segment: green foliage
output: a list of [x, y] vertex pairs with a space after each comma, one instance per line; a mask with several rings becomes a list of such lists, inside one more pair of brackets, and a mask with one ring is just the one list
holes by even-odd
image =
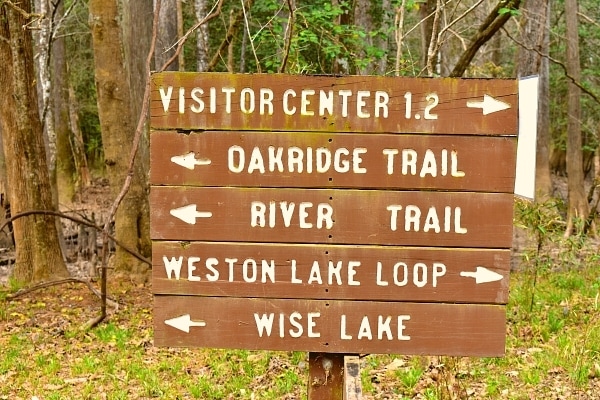
[[110, 345], [115, 346], [120, 349], [124, 348], [130, 338], [131, 334], [128, 327], [118, 327], [111, 323], [100, 326], [99, 328], [93, 331], [93, 332], [98, 339], [103, 342]]
[[[579, 275], [553, 275], [560, 271], [576, 271], [587, 266], [597, 265], [597, 252], [594, 245], [585, 234], [574, 234], [564, 239], [564, 231], [565, 225], [564, 216], [566, 212], [564, 202], [555, 199], [551, 199], [543, 202], [532, 203], [520, 200], [516, 200], [515, 215], [515, 226], [525, 230], [533, 239], [533, 245], [525, 249], [522, 254], [523, 258], [522, 271], [529, 280], [516, 295], [520, 296], [520, 302], [529, 302], [529, 318], [533, 318], [538, 311], [536, 307], [537, 302], [536, 298], [540, 293], [538, 286], [539, 277], [550, 274], [550, 279], [557, 290], [583, 290], [584, 283]], [[555, 328], [561, 324], [556, 314], [550, 314], [548, 319]], [[578, 219], [577, 224], [582, 224], [585, 222]]]
[[405, 370], [398, 370], [396, 373], [403, 387], [406, 392], [412, 392], [422, 377], [424, 372], [422, 366], [415, 362], [411, 367]]
[[[343, 68], [349, 71], [356, 68], [364, 59], [356, 58], [356, 50], [360, 48], [367, 34], [360, 28], [352, 24], [340, 23], [340, 19], [345, 13], [349, 6], [347, 0], [334, 5], [331, 1], [321, 0], [314, 0], [298, 7], [295, 13], [289, 54], [287, 71], [291, 73], [333, 73], [337, 64], [343, 64]], [[259, 60], [264, 60], [260, 68], [266, 72], [275, 72], [280, 69], [282, 60], [282, 52], [284, 48], [285, 27], [288, 21], [288, 10], [279, 6], [278, 11], [265, 25], [257, 24], [257, 33], [252, 36], [251, 40], [261, 45], [257, 49], [261, 54], [257, 55]], [[280, 2], [263, 2], [261, 6], [255, 6], [258, 12], [273, 13]], [[377, 54], [377, 49], [372, 48], [367, 50], [368, 58]], [[263, 43], [276, 43], [277, 51], [274, 55], [272, 46], [264, 46]], [[271, 54], [262, 55], [262, 51], [270, 51]], [[256, 18], [258, 13], [253, 13]]]
[[512, 16], [515, 17], [521, 15], [521, 13], [518, 9], [503, 7], [498, 10], [498, 14], [503, 15], [508, 13]]
[[23, 282], [21, 282], [15, 279], [14, 277], [10, 276], [9, 275], [8, 282], [8, 288], [9, 292], [14, 293], [23, 288], [24, 286]]
[[515, 226], [526, 229], [536, 237], [537, 250], [541, 250], [542, 246], [557, 234], [561, 233], [564, 228], [564, 222], [559, 211], [564, 210], [564, 205], [559, 199], [551, 199], [541, 202], [531, 202], [521, 199], [517, 199], [515, 203]]
[[[111, 293], [118, 294], [121, 307], [103, 324], [88, 332], [80, 332], [77, 327], [97, 313], [96, 300], [82, 285], [46, 289], [23, 296], [17, 300], [0, 302], [4, 315], [0, 322], [0, 398], [29, 398], [36, 394], [48, 398], [124, 398], [263, 399], [302, 398], [306, 396], [307, 380], [307, 353], [233, 350], [156, 348], [152, 346], [152, 316], [146, 305], [152, 301], [148, 288], [111, 289]], [[580, 265], [567, 268], [549, 268], [539, 273], [534, 310], [530, 312], [530, 281], [526, 263], [511, 274], [509, 303], [507, 307], [507, 352], [504, 358], [431, 357], [396, 355], [369, 355], [361, 358], [361, 375], [365, 397], [406, 399], [425, 398], [435, 399], [470, 398], [484, 399], [529, 398], [533, 392], [536, 398], [557, 398], [567, 389], [575, 399], [589, 389], [597, 390], [598, 362], [600, 355], [600, 270], [597, 259], [586, 253], [595, 244], [584, 240]], [[556, 253], [574, 251], [550, 237], [545, 246], [553, 245]]]
[[[392, 34], [391, 27], [383, 28], [383, 16], [387, 11], [377, 7], [372, 7], [376, 27], [370, 32], [352, 23], [349, 12], [352, 2], [346, 0], [335, 3], [327, 0], [306, 0], [297, 2], [293, 18], [293, 26], [286, 68], [287, 73], [313, 74], [352, 73], [386, 56], [385, 52], [372, 42], [374, 38], [387, 40]], [[285, 2], [273, 0], [256, 0], [251, 10], [245, 10], [249, 25], [239, 27], [233, 41], [234, 71], [255, 72], [278, 72], [284, 59], [285, 35], [289, 17], [289, 11]], [[215, 52], [231, 22], [225, 16], [242, 12], [238, 3], [224, 4], [224, 11], [220, 19], [210, 24], [210, 41], [211, 53]], [[195, 65], [193, 43], [186, 45], [186, 65]], [[186, 27], [193, 25], [193, 10], [189, 5], [187, 9]], [[215, 68], [220, 71], [226, 71], [227, 57], [222, 53], [222, 62]], [[244, 61], [240, 60], [244, 51]]]

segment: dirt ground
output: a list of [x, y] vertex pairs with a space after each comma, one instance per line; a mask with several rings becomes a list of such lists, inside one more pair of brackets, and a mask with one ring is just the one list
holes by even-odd
[[[41, 325], [53, 332], [63, 331], [67, 325], [84, 322], [95, 317], [98, 313], [99, 301], [84, 284], [71, 284], [52, 289], [44, 290], [21, 297], [20, 301], [25, 309], [33, 304], [46, 304], [44, 311], [37, 314], [36, 324]], [[99, 226], [103, 225], [106, 211], [111, 206], [111, 200], [108, 195], [108, 188], [105, 181], [97, 180], [94, 185], [79, 195], [76, 202], [69, 206], [63, 206], [60, 210], [91, 219], [92, 213]], [[115, 294], [121, 307], [137, 315], [145, 315], [152, 300], [151, 285], [136, 285], [129, 282], [126, 286], [110, 287], [109, 294]], [[550, 376], [551, 382], [542, 383], [532, 391], [529, 398], [546, 398], [548, 388], [560, 385], [563, 391], [561, 395], [551, 398], [564, 399], [600, 399], [600, 379], [591, 379], [589, 389], [580, 389], [570, 388], [567, 382], [561, 382], [556, 376]], [[89, 278], [92, 261], [81, 256], [77, 251], [77, 243], [73, 237], [79, 230], [73, 222], [64, 221], [63, 228], [66, 237], [67, 265], [72, 275], [79, 278]], [[514, 228], [512, 267], [516, 269], [521, 260], [520, 253], [534, 244], [528, 234], [523, 229]], [[370, 372], [374, 385], [380, 386], [381, 393], [393, 393], [398, 380], [374, 369]], [[7, 285], [10, 269], [10, 264], [0, 264], [0, 285]], [[435, 382], [440, 372], [435, 368], [430, 367], [422, 380], [424, 385], [430, 380]], [[471, 393], [465, 398], [484, 398], [477, 395], [478, 391], [484, 392], [485, 388], [474, 385]], [[0, 258], [10, 259], [12, 255], [10, 248], [0, 248]], [[64, 315], [64, 309], [79, 310], [72, 320], [68, 320]], [[120, 316], [126, 317], [127, 313], [121, 311], [110, 317], [118, 323], [127, 323], [119, 320]], [[143, 331], [151, 332], [151, 317], [144, 321]], [[55, 302], [56, 290], [61, 290], [61, 302]], [[147, 346], [151, 341], [151, 337], [145, 337], [143, 345]], [[389, 397], [367, 396], [366, 399], [383, 398], [393, 398]], [[393, 365], [398, 360], [393, 360], [389, 365]], [[399, 360], [405, 364], [407, 360]], [[113, 280], [111, 285], [118, 283]], [[563, 376], [557, 372], [558, 377]]]

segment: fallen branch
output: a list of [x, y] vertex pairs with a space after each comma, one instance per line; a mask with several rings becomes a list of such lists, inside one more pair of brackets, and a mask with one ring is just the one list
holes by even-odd
[[[42, 282], [30, 287], [21, 289], [14, 293], [6, 296], [6, 300], [13, 300], [26, 294], [42, 289], [50, 287], [64, 284], [69, 283], [80, 283], [84, 284], [89, 288], [91, 292], [99, 298], [101, 297], [101, 293], [93, 286], [89, 280], [71, 277], [52, 281]], [[110, 299], [106, 301], [117, 311], [119, 306], [116, 301]]]
[[[0, 231], [3, 231], [9, 224], [18, 219], [26, 216], [38, 214], [43, 215], [50, 215], [70, 220], [76, 223], [93, 228], [100, 232], [103, 232], [103, 228], [98, 226], [91, 222], [84, 219], [81, 219], [61, 212], [50, 210], [31, 210], [15, 214], [5, 221], [5, 223], [0, 226]], [[142, 262], [152, 266], [151, 260], [150, 260], [119, 242], [113, 235], [107, 234], [108, 238], [114, 242], [118, 246], [122, 248], [127, 252]]]

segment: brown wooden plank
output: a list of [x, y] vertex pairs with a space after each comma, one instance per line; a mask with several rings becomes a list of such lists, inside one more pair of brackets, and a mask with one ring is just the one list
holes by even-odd
[[[439, 79], [365, 76], [350, 76], [336, 77], [291, 75], [163, 72], [152, 75], [150, 113], [152, 127], [159, 129], [193, 129], [293, 131], [319, 131], [474, 134], [517, 135], [517, 98], [518, 88], [516, 80], [479, 79]], [[501, 111], [485, 113], [482, 107], [487, 95], [511, 107]], [[320, 95], [331, 96], [331, 104]]]
[[309, 352], [309, 366], [307, 400], [347, 400], [344, 395], [345, 379], [345, 373], [344, 354], [334, 353], [321, 353]]
[[156, 346], [233, 348], [342, 353], [370, 353], [429, 354], [459, 356], [503, 356], [505, 349], [505, 307], [496, 305], [446, 304], [270, 299], [180, 296], [160, 296], [154, 296], [154, 342]]
[[510, 250], [415, 248], [380, 246], [287, 245], [249, 243], [169, 242], [153, 242], [153, 293], [158, 294], [171, 294], [212, 296], [366, 300], [381, 300], [435, 302], [487, 303], [505, 304], [508, 298]]
[[[442, 189], [464, 191], [514, 192], [516, 138], [498, 137], [419, 135], [389, 135], [299, 132], [225, 132], [211, 131], [186, 134], [169, 131], [152, 131], [150, 145], [150, 184], [161, 185], [284, 187], [322, 187], [424, 189]], [[302, 162], [296, 162], [297, 154], [302, 155]]]
[[[168, 187], [153, 186], [150, 193], [151, 215], [151, 239], [156, 240], [189, 240], [348, 244], [371, 244], [446, 247], [479, 247], [510, 248], [512, 241], [512, 222], [513, 198], [512, 194], [449, 192], [404, 192], [365, 190], [229, 188]], [[289, 226], [285, 226], [281, 206], [290, 210], [294, 203]], [[186, 222], [170, 213], [184, 213], [192, 216], [191, 221]], [[196, 213], [210, 213], [196, 218]], [[419, 213], [421, 218], [409, 218]], [[303, 209], [307, 216], [300, 218]], [[274, 227], [269, 226], [274, 217]], [[265, 213], [260, 212], [263, 205]]]

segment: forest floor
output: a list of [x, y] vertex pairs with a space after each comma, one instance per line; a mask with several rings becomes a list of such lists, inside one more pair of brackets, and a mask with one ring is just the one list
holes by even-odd
[[[308, 377], [306, 353], [291, 352], [158, 348], [153, 346], [152, 285], [137, 284], [121, 279], [109, 279], [109, 295], [118, 305], [98, 327], [89, 330], [81, 328], [100, 313], [100, 301], [83, 283], [70, 283], [38, 290], [10, 299], [13, 289], [6, 279], [8, 268], [0, 268], [0, 399], [208, 399], [306, 399]], [[511, 277], [510, 301], [507, 307], [506, 356], [501, 358], [438, 357], [391, 355], [364, 355], [361, 359], [361, 371], [364, 399], [600, 399], [600, 259], [597, 240], [550, 241], [544, 254], [534, 252], [535, 244], [525, 230], [515, 229], [517, 251], [512, 259], [516, 267]], [[92, 209], [99, 217], [110, 203], [106, 196], [106, 186], [99, 182], [72, 210], [88, 214]], [[73, 274], [84, 278], [90, 268], [75, 258], [68, 264]]]

